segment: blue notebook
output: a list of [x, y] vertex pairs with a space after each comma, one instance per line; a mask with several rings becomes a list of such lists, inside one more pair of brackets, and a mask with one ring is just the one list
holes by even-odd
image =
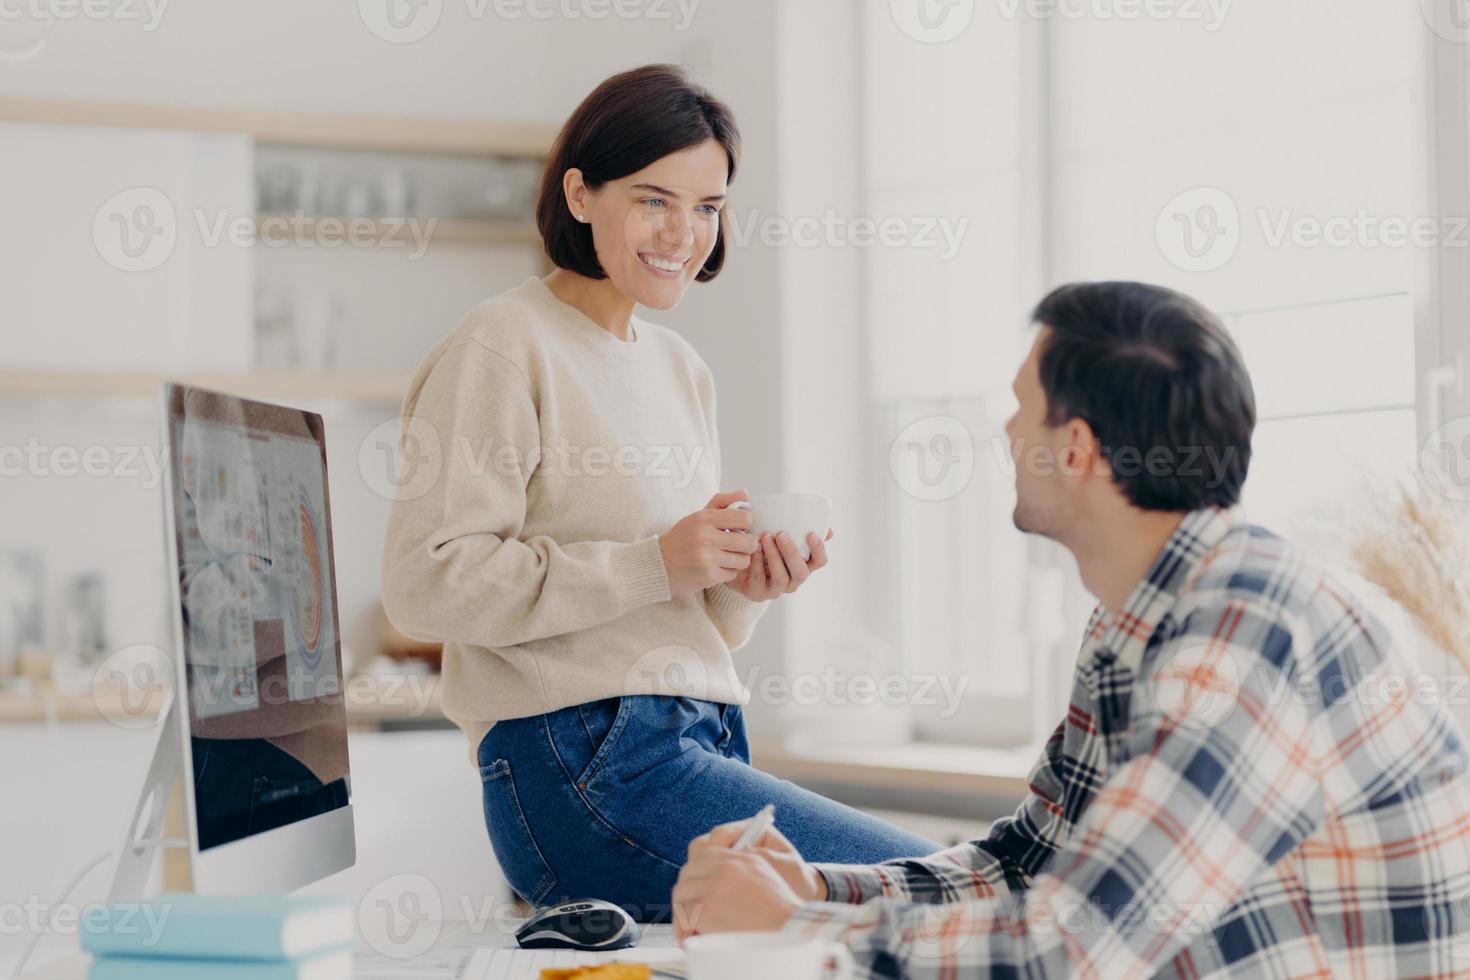
[[98, 956], [180, 957], [258, 960], [289, 960], [355, 943], [355, 910], [350, 900], [339, 898], [261, 896], [216, 896], [173, 893], [142, 902], [89, 907], [81, 917], [81, 943], [84, 950]]
[[232, 960], [193, 958], [152, 958], [140, 956], [103, 956], [95, 959], [88, 974], [89, 980], [350, 980], [353, 974], [353, 960], [351, 951], [341, 950], [296, 960]]

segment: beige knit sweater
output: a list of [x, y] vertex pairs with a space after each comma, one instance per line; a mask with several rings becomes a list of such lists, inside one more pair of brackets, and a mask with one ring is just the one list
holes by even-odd
[[404, 469], [391, 510], [383, 563], [383, 602], [392, 623], [412, 638], [444, 642], [443, 709], [469, 736], [471, 760], [493, 723], [622, 694], [684, 695], [733, 704], [749, 700], [729, 653], [746, 642], [764, 608], [724, 585], [672, 599], [657, 537], [722, 489], [712, 375], [692, 347], [674, 332], [635, 317], [629, 342], [620, 340], [532, 279], [471, 309], [449, 336], [431, 351], [413, 377], [403, 408]]

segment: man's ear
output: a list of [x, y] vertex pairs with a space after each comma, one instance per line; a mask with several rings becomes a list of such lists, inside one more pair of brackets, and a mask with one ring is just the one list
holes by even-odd
[[1091, 428], [1087, 426], [1088, 436], [1091, 440], [1091, 461], [1094, 475], [1101, 477], [1110, 484], [1113, 479], [1113, 467], [1109, 453], [1111, 447], [1104, 447]]
[[1067, 439], [1062, 449], [1061, 468], [1064, 474], [1074, 477], [1082, 477], [1090, 472], [1097, 473], [1107, 470], [1107, 462], [1102, 453], [1098, 442], [1089, 424], [1081, 418], [1073, 418], [1066, 423]]

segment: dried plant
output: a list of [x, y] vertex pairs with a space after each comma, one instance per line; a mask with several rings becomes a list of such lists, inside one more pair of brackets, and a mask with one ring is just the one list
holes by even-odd
[[1401, 484], [1373, 496], [1366, 519], [1356, 523], [1358, 528], [1349, 546], [1351, 559], [1361, 575], [1376, 584], [1413, 618], [1426, 637], [1470, 670], [1470, 504], [1459, 502], [1440, 492], [1433, 481], [1418, 473], [1413, 484]]

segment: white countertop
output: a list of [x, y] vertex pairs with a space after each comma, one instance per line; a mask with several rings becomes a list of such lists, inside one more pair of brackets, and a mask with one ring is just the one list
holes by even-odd
[[[438, 931], [427, 949], [419, 953], [416, 948], [426, 944], [400, 938], [394, 943], [374, 943], [371, 937], [364, 937], [355, 957], [356, 976], [376, 978], [411, 977], [415, 980], [447, 980], [466, 967], [477, 949], [514, 948], [513, 928], [523, 919], [513, 923], [488, 920], [482, 923], [462, 922], [424, 922], [419, 928]], [[640, 951], [648, 951], [647, 961], [654, 965], [682, 960], [670, 925], [643, 925], [643, 939], [636, 949], [622, 951], [617, 958], [639, 959]], [[86, 954], [75, 954], [31, 970], [23, 975], [26, 980], [86, 980], [91, 958]]]

